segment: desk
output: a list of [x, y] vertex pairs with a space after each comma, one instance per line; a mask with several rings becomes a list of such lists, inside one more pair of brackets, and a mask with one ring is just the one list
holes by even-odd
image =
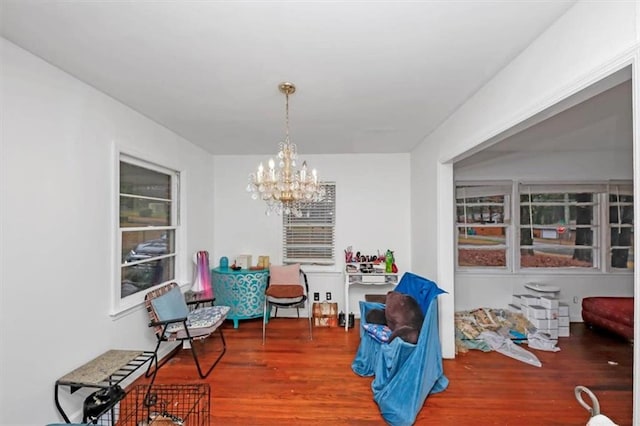
[[[345, 313], [349, 311], [349, 291], [351, 286], [359, 285], [360, 286], [367, 286], [376, 293], [384, 294], [388, 291], [393, 289], [398, 283], [399, 273], [365, 273], [358, 271], [354, 272], [345, 272], [344, 284], [345, 302]], [[349, 321], [345, 321], [344, 326], [345, 331], [348, 331], [348, 325]]]
[[[61, 407], [58, 396], [60, 386], [69, 386], [71, 394], [83, 387], [96, 388], [108, 388], [121, 382], [148, 361], [153, 358], [153, 352], [143, 351], [119, 350], [109, 350], [96, 358], [62, 377], [55, 382], [54, 398], [56, 406], [66, 423], [70, 423], [68, 416]], [[155, 373], [152, 380], [152, 382], [155, 378]]]
[[217, 305], [229, 306], [230, 310], [227, 318], [232, 319], [234, 323], [234, 328], [238, 328], [238, 321], [244, 319], [258, 318], [263, 316], [265, 293], [269, 273], [269, 269], [255, 270], [242, 269], [235, 271], [231, 269], [224, 269], [216, 268], [212, 270], [212, 286]]

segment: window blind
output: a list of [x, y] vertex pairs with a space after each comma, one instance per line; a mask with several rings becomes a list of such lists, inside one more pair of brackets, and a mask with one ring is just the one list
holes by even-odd
[[325, 197], [320, 201], [303, 203], [301, 208], [302, 216], [287, 215], [283, 216], [283, 263], [317, 264], [335, 264], [335, 200], [336, 184], [331, 182], [326, 182], [321, 184], [325, 191]]

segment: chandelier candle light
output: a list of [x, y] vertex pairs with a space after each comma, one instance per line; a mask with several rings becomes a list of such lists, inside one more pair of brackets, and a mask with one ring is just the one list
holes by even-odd
[[279, 144], [279, 151], [277, 155], [278, 162], [277, 167], [273, 157], [268, 160], [268, 171], [261, 162], [256, 173], [249, 174], [249, 182], [246, 189], [254, 200], [259, 198], [267, 202], [265, 214], [269, 215], [274, 212], [280, 215], [287, 215], [291, 214], [297, 217], [302, 217], [302, 208], [305, 202], [322, 201], [325, 192], [318, 180], [317, 170], [313, 169], [309, 172], [306, 161], [303, 161], [301, 168], [297, 169], [297, 146], [290, 142], [289, 131], [289, 96], [295, 92], [296, 88], [294, 84], [289, 82], [279, 84], [279, 89], [286, 97], [285, 107], [286, 113], [286, 131], [285, 140]]

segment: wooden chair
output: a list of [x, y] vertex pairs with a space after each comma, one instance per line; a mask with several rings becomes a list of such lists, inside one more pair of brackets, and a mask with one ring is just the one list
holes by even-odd
[[[146, 373], [146, 377], [153, 375], [178, 351], [174, 351], [159, 363], [158, 352], [162, 342], [188, 342], [200, 377], [205, 379], [226, 352], [226, 344], [221, 326], [226, 318], [230, 308], [226, 306], [213, 306], [214, 298], [206, 300], [201, 299], [191, 302], [186, 302], [184, 296], [176, 283], [170, 283], [149, 292], [145, 296], [145, 304], [150, 320], [149, 327], [153, 327], [157, 340], [154, 354]], [[217, 329], [222, 342], [222, 348], [213, 364], [204, 372], [193, 342], [204, 339], [213, 335]], [[198, 308], [190, 311], [188, 305], [197, 303], [201, 304], [209, 301], [212, 306]], [[151, 370], [155, 363], [155, 369]]]

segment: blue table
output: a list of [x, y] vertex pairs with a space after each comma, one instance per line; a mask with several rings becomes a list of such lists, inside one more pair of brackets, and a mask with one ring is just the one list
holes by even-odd
[[255, 270], [242, 269], [235, 271], [230, 268], [222, 270], [219, 267], [211, 270], [212, 278], [212, 286], [217, 305], [222, 305], [229, 306], [230, 310], [227, 318], [232, 319], [234, 323], [234, 328], [238, 328], [238, 321], [243, 319], [260, 318], [263, 316], [263, 312], [265, 297], [265, 292], [269, 273], [269, 269]]

